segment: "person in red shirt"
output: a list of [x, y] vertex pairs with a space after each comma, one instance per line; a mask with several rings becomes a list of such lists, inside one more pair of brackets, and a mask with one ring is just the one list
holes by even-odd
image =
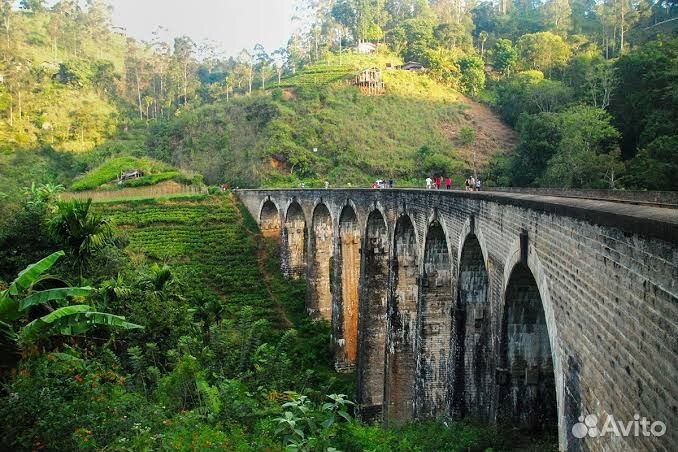
[[439, 189], [440, 189], [440, 188], [442, 181], [442, 177], [438, 176], [437, 178], [436, 176], [436, 188]]
[[449, 177], [447, 177], [445, 181], [445, 185], [448, 190], [451, 188], [451, 178]]

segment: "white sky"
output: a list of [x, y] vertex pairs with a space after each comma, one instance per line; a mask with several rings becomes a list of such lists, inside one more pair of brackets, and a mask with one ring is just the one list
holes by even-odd
[[286, 45], [288, 39], [293, 30], [292, 18], [294, 11], [294, 0], [109, 0], [114, 8], [113, 19], [114, 25], [125, 28], [126, 33], [138, 39], [149, 41], [153, 38], [152, 32], [160, 26], [166, 27], [169, 31], [164, 36], [171, 38], [175, 36], [186, 35], [190, 37], [197, 43], [206, 39], [214, 41], [230, 56], [234, 56], [244, 48], [251, 50], [257, 43], [261, 43], [269, 53], [273, 50]]

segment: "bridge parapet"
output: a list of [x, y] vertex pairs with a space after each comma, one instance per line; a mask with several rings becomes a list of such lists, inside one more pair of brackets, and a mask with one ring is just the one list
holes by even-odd
[[[288, 190], [238, 190], [237, 195], [270, 235], [281, 224], [283, 269], [293, 267], [313, 283], [331, 281], [331, 312], [322, 316], [331, 319], [339, 370], [357, 369], [360, 402], [368, 409], [364, 415], [382, 416], [389, 422], [400, 422], [416, 416], [466, 415], [538, 429], [557, 426], [561, 450], [671, 450], [678, 441], [678, 328], [678, 210], [646, 205], [512, 193], [415, 190], [329, 189], [292, 189]], [[635, 414], [668, 424], [664, 436], [577, 438], [571, 433], [580, 416], [590, 414], [631, 422]], [[323, 237], [333, 241], [329, 265], [306, 267], [315, 260], [312, 229], [321, 204], [328, 210], [331, 224], [323, 216]], [[293, 226], [297, 232], [293, 247], [285, 242]], [[272, 220], [270, 206], [276, 205], [280, 222]], [[286, 223], [291, 205], [296, 219], [294, 225]], [[375, 228], [377, 216], [383, 218], [384, 229]], [[317, 275], [320, 267], [331, 275]]]

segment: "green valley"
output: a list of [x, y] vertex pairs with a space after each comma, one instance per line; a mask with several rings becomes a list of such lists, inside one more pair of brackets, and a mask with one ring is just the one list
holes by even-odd
[[[450, 178], [452, 188], [461, 189], [472, 174], [484, 189], [678, 191], [678, 64], [678, 9], [674, 1], [619, 1], [463, 2], [459, 0], [244, 0], [184, 2], [101, 0], [0, 0], [0, 423], [0, 449], [18, 451], [441, 451], [558, 450], [553, 434], [517, 431], [510, 426], [451, 416], [390, 424], [361, 420], [356, 373], [336, 372], [331, 322], [311, 318], [307, 309], [307, 281], [284, 277], [280, 268], [281, 242], [260, 235], [259, 222], [237, 198], [238, 188], [366, 188], [379, 179], [393, 179], [396, 188], [424, 187], [426, 177]], [[303, 252], [315, 244], [314, 217], [291, 227]], [[287, 213], [276, 211], [281, 241], [288, 239]], [[361, 238], [353, 238], [355, 261], [364, 263]], [[188, 37], [189, 30], [203, 30], [212, 19], [220, 26]], [[241, 52], [231, 47], [245, 41]]]

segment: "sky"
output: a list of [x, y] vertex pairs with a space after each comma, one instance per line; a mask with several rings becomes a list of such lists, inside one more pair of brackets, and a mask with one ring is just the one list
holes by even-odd
[[176, 36], [187, 35], [197, 43], [206, 39], [214, 41], [228, 56], [235, 56], [244, 48], [251, 51], [257, 43], [261, 43], [269, 52], [285, 45], [294, 28], [292, 21], [294, 10], [294, 0], [109, 0], [114, 9], [113, 18], [114, 26], [125, 28], [127, 34], [142, 40], [151, 41], [153, 37], [152, 32], [162, 25], [168, 30], [162, 36], [170, 39]]

